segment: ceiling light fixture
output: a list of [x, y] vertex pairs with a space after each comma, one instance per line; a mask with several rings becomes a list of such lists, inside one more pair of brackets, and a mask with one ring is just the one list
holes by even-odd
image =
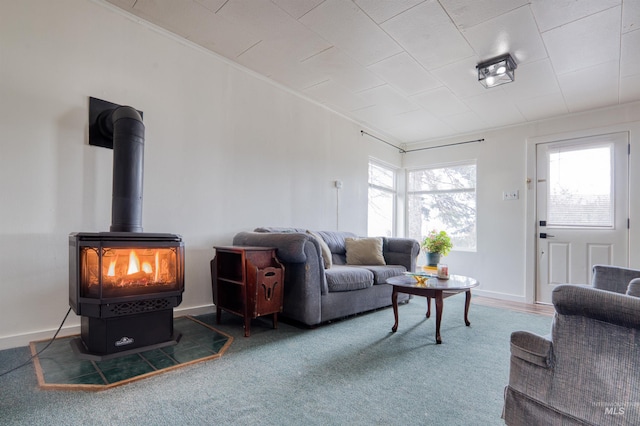
[[513, 82], [515, 78], [515, 74], [514, 72], [517, 67], [517, 65], [509, 53], [497, 57], [483, 62], [476, 66], [478, 73], [478, 81], [486, 88], [498, 86], [506, 83]]

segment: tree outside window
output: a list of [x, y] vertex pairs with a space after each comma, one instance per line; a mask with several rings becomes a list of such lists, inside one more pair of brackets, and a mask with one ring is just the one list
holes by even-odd
[[444, 230], [452, 237], [453, 250], [476, 251], [476, 164], [473, 162], [461, 164], [413, 170], [407, 171], [407, 216], [408, 236], [419, 241], [433, 229]]
[[370, 160], [369, 165], [368, 211], [368, 236], [383, 236], [390, 237], [394, 236], [395, 223], [396, 189], [396, 173], [394, 169], [376, 162]]

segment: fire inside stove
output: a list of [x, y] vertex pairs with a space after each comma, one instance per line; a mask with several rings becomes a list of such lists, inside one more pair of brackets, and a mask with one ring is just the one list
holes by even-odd
[[81, 287], [81, 297], [98, 298], [96, 297], [110, 298], [177, 290], [178, 280], [177, 281], [178, 262], [176, 248], [104, 248], [101, 257], [98, 248], [86, 247], [80, 251], [81, 276], [83, 277]]

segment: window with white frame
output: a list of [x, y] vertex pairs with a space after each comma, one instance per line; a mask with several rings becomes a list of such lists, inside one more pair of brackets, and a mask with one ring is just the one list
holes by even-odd
[[406, 212], [408, 237], [421, 241], [433, 229], [446, 231], [451, 237], [453, 245], [453, 250], [476, 251], [476, 162], [466, 162], [453, 165], [441, 166], [411, 170], [407, 170], [407, 207]]
[[372, 160], [369, 162], [368, 195], [368, 236], [385, 236], [390, 237], [395, 235], [395, 224], [396, 188], [396, 170], [390, 167]]

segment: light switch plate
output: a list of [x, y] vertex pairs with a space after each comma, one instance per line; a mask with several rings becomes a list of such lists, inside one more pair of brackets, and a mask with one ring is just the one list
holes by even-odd
[[511, 191], [503, 191], [503, 195], [502, 199], [505, 200], [518, 200], [519, 198], [519, 191], [517, 190], [513, 190]]

